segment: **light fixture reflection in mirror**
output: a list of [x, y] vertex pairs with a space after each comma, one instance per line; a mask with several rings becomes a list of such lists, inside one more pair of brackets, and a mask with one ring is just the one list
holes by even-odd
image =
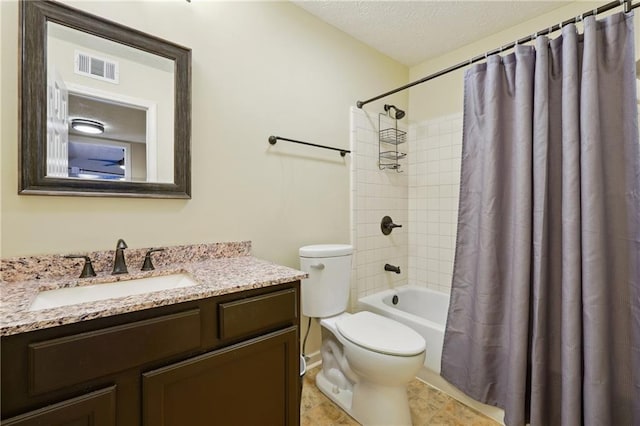
[[104, 126], [102, 123], [92, 120], [76, 118], [71, 120], [71, 127], [76, 130], [84, 133], [91, 134], [100, 134], [104, 133]]

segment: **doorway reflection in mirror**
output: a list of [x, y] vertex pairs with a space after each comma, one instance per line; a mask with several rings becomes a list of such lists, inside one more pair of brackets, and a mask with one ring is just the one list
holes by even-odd
[[[75, 179], [95, 179], [115, 181], [174, 183], [173, 109], [174, 105], [174, 61], [51, 22], [47, 22], [47, 80], [48, 84], [47, 137], [47, 177], [59, 177]], [[103, 132], [88, 135], [73, 128], [72, 123], [74, 119], [90, 120], [102, 124]]]

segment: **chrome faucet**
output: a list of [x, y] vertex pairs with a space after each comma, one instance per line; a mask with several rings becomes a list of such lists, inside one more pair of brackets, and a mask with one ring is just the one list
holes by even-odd
[[124, 255], [124, 250], [128, 247], [123, 239], [119, 239], [116, 248], [112, 275], [128, 273], [128, 272]]

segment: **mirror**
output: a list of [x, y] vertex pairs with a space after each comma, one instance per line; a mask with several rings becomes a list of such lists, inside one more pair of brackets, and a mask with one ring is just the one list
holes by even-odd
[[167, 198], [190, 198], [190, 79], [191, 53], [188, 49], [58, 3], [47, 1], [22, 1], [21, 6], [21, 149], [20, 194], [115, 196]]

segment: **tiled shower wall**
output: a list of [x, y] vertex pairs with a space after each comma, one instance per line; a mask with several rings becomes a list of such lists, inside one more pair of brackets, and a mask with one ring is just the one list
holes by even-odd
[[[408, 129], [408, 143], [399, 145], [399, 150], [407, 153], [407, 157], [400, 161], [402, 174], [392, 170], [378, 170], [378, 113], [352, 108], [351, 141], [352, 157], [351, 182], [353, 263], [351, 293], [351, 309], [355, 310], [360, 297], [408, 283], [428, 287], [439, 291], [450, 292], [454, 255], [459, 189], [462, 134], [462, 113], [410, 125]], [[395, 223], [402, 224], [403, 228], [397, 228], [387, 237], [380, 231], [380, 221], [385, 214], [391, 216]], [[398, 275], [384, 270], [384, 263], [400, 266], [402, 273]]]
[[408, 244], [409, 283], [425, 286], [440, 291], [450, 293], [454, 256], [460, 177], [462, 130], [462, 113], [410, 125], [409, 129], [408, 180], [408, 217], [409, 221]]
[[[408, 244], [411, 228], [408, 224], [408, 165], [405, 159], [401, 161], [403, 173], [399, 173], [393, 170], [378, 170], [378, 113], [368, 112], [354, 107], [351, 111], [351, 145], [352, 155], [351, 182], [352, 242], [354, 246], [351, 293], [351, 309], [357, 309], [357, 298], [407, 283], [408, 279]], [[402, 224], [403, 228], [397, 228], [388, 236], [383, 235], [380, 228], [380, 222], [385, 215], [390, 216], [396, 224]], [[384, 263], [400, 266], [401, 274], [384, 271]], [[399, 144], [399, 150], [406, 152], [409, 143]]]

